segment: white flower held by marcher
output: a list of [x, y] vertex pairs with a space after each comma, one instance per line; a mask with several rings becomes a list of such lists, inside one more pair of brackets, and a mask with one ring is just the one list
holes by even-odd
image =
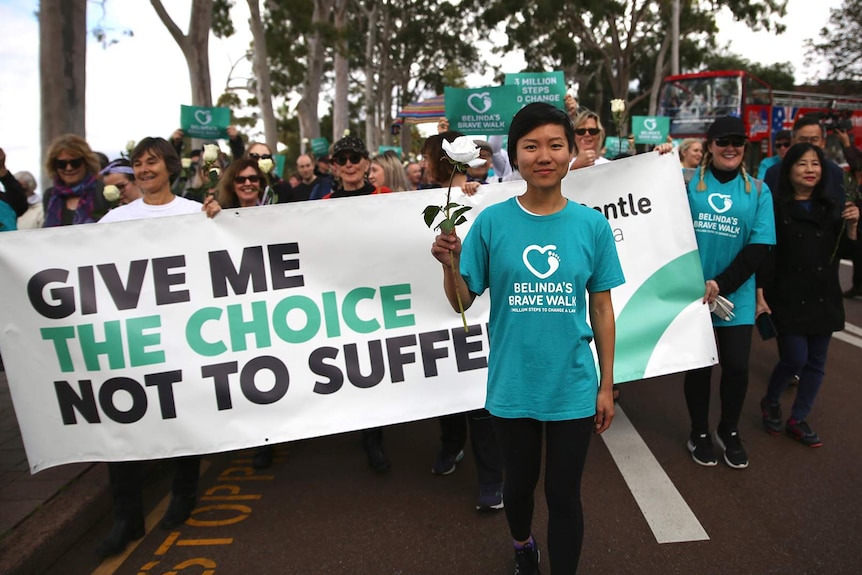
[[112, 203], [116, 202], [120, 199], [121, 195], [120, 191], [117, 186], [113, 185], [106, 185], [103, 190], [103, 196], [107, 201]]
[[191, 166], [192, 162], [191, 158], [189, 158], [185, 157], [181, 159], [181, 165], [183, 169], [189, 169]]
[[622, 99], [613, 99], [610, 101], [611, 111], [614, 114], [622, 114], [625, 110], [625, 101]]
[[260, 170], [266, 174], [269, 174], [272, 170], [274, 166], [273, 159], [264, 158], [259, 160], [258, 161], [258, 166]]
[[460, 136], [450, 143], [450, 142], [444, 139], [442, 143], [443, 150], [453, 164], [455, 164], [457, 169], [461, 171], [466, 171], [466, 167], [478, 167], [486, 162], [479, 157], [480, 149], [469, 136]]
[[204, 144], [204, 150], [202, 155], [202, 159], [204, 163], [211, 163], [215, 162], [218, 158], [219, 154], [219, 147], [214, 144]]

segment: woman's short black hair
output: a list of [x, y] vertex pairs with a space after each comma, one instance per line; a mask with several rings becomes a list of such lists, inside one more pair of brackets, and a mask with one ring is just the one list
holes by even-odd
[[163, 159], [166, 165], [169, 176], [170, 183], [173, 184], [180, 174], [182, 169], [181, 161], [174, 148], [168, 141], [160, 137], [146, 137], [139, 142], [131, 152], [130, 157], [132, 164], [146, 152]]
[[544, 125], [553, 124], [563, 127], [570, 152], [574, 150], [575, 142], [574, 126], [566, 112], [552, 105], [542, 102], [538, 102], [529, 104], [516, 113], [511, 122], [508, 135], [508, 157], [513, 169], [517, 169], [517, 141], [533, 130]]
[[804, 142], [795, 144], [789, 148], [780, 164], [780, 168], [778, 188], [778, 196], [785, 200], [792, 200], [795, 192], [790, 178], [790, 174], [793, 167], [800, 159], [803, 155], [810, 151], [814, 151], [817, 156], [821, 166], [821, 175], [820, 179], [814, 187], [812, 194], [812, 199], [817, 200], [828, 199], [825, 189], [826, 163], [825, 154], [821, 148], [810, 143]]

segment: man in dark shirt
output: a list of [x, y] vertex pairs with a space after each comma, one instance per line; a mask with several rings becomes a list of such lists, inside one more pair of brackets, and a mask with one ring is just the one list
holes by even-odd
[[298, 175], [301, 180], [300, 184], [292, 188], [286, 184], [276, 190], [279, 199], [279, 203], [285, 203], [310, 200], [313, 197], [319, 197], [319, 195], [314, 193], [318, 188], [324, 187], [331, 188], [332, 182], [330, 176], [318, 176], [315, 172], [315, 167], [313, 159], [308, 154], [304, 154], [297, 157], [296, 166]]

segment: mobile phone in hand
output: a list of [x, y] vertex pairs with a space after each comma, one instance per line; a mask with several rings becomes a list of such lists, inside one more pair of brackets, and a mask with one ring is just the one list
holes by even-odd
[[755, 324], [762, 340], [767, 340], [776, 337], [777, 333], [775, 326], [771, 318], [771, 314], [764, 312], [757, 316]]

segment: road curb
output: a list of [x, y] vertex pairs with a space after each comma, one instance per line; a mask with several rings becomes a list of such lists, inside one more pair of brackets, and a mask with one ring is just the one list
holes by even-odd
[[87, 468], [54, 496], [14, 528], [11, 533], [0, 539], [0, 572], [9, 575], [27, 575], [43, 573], [65, 554], [76, 542], [86, 532], [110, 510], [110, 491], [106, 464], [95, 463]]

